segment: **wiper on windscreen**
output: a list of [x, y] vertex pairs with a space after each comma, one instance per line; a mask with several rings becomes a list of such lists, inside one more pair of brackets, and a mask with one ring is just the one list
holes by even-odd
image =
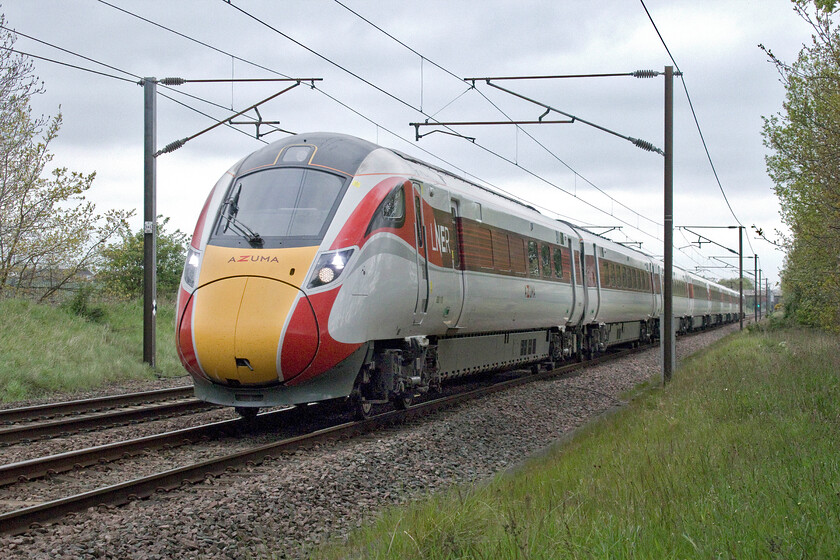
[[252, 247], [262, 248], [264, 244], [264, 240], [259, 233], [253, 231], [246, 225], [232, 215], [228, 217], [228, 221], [225, 227], [226, 231], [228, 227], [246, 239]]
[[227, 212], [226, 221], [223, 230], [224, 233], [231, 229], [246, 239], [252, 247], [261, 248], [264, 244], [263, 238], [256, 232], [255, 232], [245, 224], [236, 218], [239, 208], [239, 202], [242, 186], [240, 182], [236, 187], [234, 192], [224, 203], [227, 208]]
[[238, 206], [242, 185], [240, 182], [235, 188], [234, 193], [223, 202], [226, 208], [227, 216], [227, 220], [223, 229], [223, 233], [226, 233], [232, 221], [235, 221], [235, 217], [239, 210], [239, 204]]

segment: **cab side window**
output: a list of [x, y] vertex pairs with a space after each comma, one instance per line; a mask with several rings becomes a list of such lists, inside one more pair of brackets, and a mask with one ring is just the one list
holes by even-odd
[[374, 212], [365, 234], [366, 236], [377, 229], [386, 228], [399, 229], [404, 225], [406, 208], [404, 186], [401, 184], [388, 193]]

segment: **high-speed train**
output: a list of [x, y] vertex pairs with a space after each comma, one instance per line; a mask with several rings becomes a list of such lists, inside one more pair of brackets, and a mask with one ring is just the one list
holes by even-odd
[[[274, 142], [238, 161], [215, 185], [202, 208], [187, 255], [177, 303], [176, 343], [181, 361], [193, 378], [197, 397], [209, 402], [233, 406], [244, 416], [254, 416], [259, 407], [301, 404], [346, 397], [361, 417], [376, 403], [391, 402], [403, 408], [418, 394], [458, 376], [514, 367], [535, 367], [599, 353], [612, 345], [649, 341], [657, 336], [662, 303], [660, 261], [566, 222], [547, 218], [531, 207], [404, 154], [355, 137], [330, 133], [307, 133]], [[682, 270], [674, 270], [674, 326], [683, 332], [738, 319], [738, 293]]]

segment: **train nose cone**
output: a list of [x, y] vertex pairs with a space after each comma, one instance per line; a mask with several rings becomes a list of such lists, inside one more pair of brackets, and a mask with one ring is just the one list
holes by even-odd
[[[196, 295], [198, 299], [194, 319], [194, 333], [197, 356], [205, 373], [217, 382], [235, 386], [262, 385], [274, 383], [296, 376], [312, 362], [318, 347], [318, 330], [314, 314], [307, 298], [298, 288], [277, 280], [257, 277], [232, 277], [208, 284], [200, 288]], [[282, 348], [282, 366], [280, 358]]]

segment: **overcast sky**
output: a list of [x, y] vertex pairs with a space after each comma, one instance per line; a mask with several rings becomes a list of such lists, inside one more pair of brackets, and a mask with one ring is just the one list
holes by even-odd
[[[440, 121], [536, 120], [544, 110], [477, 81], [475, 90], [460, 79], [492, 76], [621, 73], [642, 69], [661, 70], [672, 62], [639, 1], [497, 0], [390, 2], [371, 0], [341, 0], [344, 4], [389, 34], [390, 38], [334, 0], [286, 2], [263, 0], [143, 0], [6, 0], [2, 6], [9, 28], [114, 67], [106, 68], [20, 35], [16, 49], [137, 81], [134, 76], [181, 77], [189, 79], [294, 77], [323, 79], [314, 90], [302, 85], [259, 107], [263, 118], [293, 132], [332, 131], [355, 135], [405, 152], [522, 197], [548, 215], [591, 226], [622, 226], [608, 235], [617, 241], [640, 241], [647, 252], [661, 256], [663, 157], [581, 123], [529, 126], [519, 132], [512, 126], [453, 127], [476, 142], [437, 133], [415, 142], [411, 123], [431, 116]], [[785, 90], [757, 43], [763, 43], [782, 59], [793, 60], [810, 35], [810, 28], [792, 12], [790, 0], [646, 0], [646, 5], [682, 72], [710, 153], [733, 213], [729, 210], [709, 164], [680, 81], [675, 81], [675, 225], [700, 226], [756, 225], [771, 234], [782, 227], [771, 182], [765, 172], [761, 119], [781, 110]], [[65, 123], [53, 147], [54, 163], [81, 172], [98, 172], [90, 197], [100, 208], [136, 208], [135, 227], [140, 228], [142, 212], [143, 90], [135, 84], [36, 59], [36, 70], [47, 90], [34, 101], [35, 112], [54, 115], [61, 109]], [[616, 78], [499, 82], [502, 86], [624, 135], [663, 145], [663, 79]], [[189, 234], [209, 189], [228, 167], [264, 144], [254, 138], [254, 125], [236, 131], [223, 126], [158, 159], [158, 212]], [[191, 135], [287, 86], [275, 83], [189, 84], [160, 92], [196, 110], [158, 96], [158, 147]], [[675, 261], [684, 268], [723, 265], [709, 258], [730, 253], [709, 243], [693, 249], [697, 236], [677, 230]], [[783, 255], [750, 232], [750, 241], [771, 284], [776, 282]], [[737, 251], [736, 230], [694, 230]], [[737, 270], [709, 269], [709, 277], [737, 277]], [[285, 134], [275, 131], [264, 140], [278, 140]]]

